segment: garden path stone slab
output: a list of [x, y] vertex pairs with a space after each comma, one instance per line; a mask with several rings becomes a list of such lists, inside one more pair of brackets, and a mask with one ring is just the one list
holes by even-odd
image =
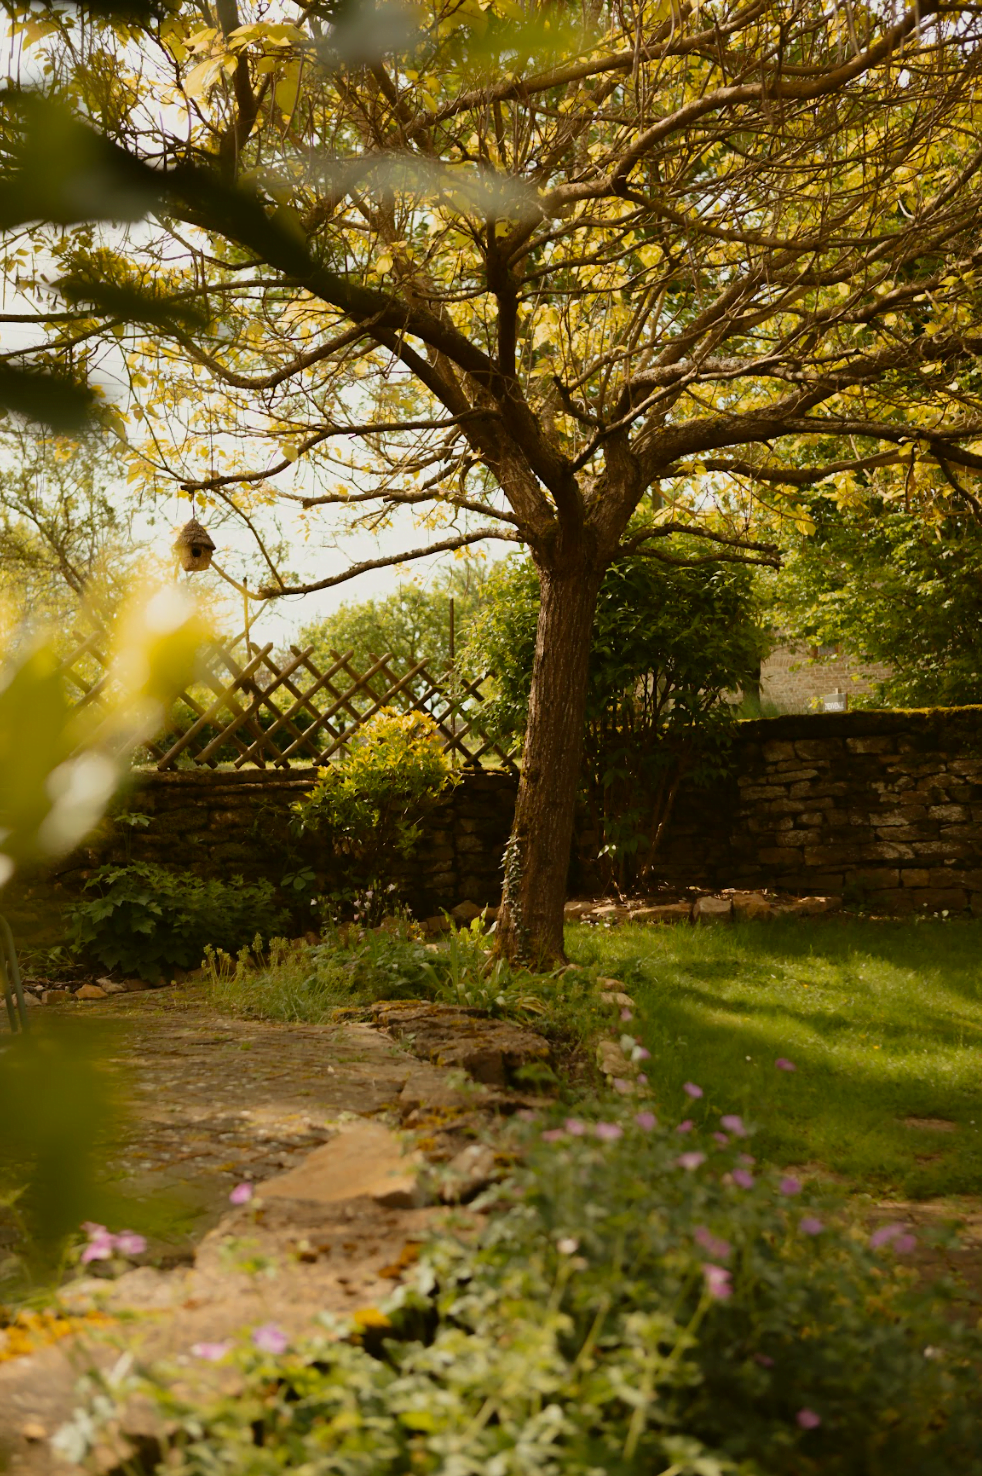
[[418, 1177], [424, 1161], [419, 1153], [406, 1151], [394, 1133], [380, 1123], [361, 1122], [344, 1127], [330, 1142], [308, 1154], [296, 1168], [266, 1181], [263, 1186], [263, 1199], [282, 1198], [329, 1204], [365, 1195], [381, 1205], [397, 1208], [411, 1208], [419, 1203]]
[[[458, 1011], [442, 1017], [440, 1032], [427, 1036], [427, 1050], [454, 1057], [455, 1070], [413, 1056], [378, 1024], [290, 1025], [231, 1019], [214, 1011], [200, 982], [89, 1002], [82, 1018], [107, 1030], [105, 1059], [126, 1109], [116, 1140], [104, 1146], [108, 1168], [128, 1195], [146, 1208], [169, 1206], [143, 1264], [112, 1279], [86, 1275], [62, 1289], [63, 1312], [80, 1320], [63, 1340], [5, 1360], [0, 1334], [0, 1468], [13, 1476], [45, 1476], [74, 1469], [55, 1458], [46, 1439], [72, 1414], [77, 1377], [92, 1363], [108, 1369], [125, 1347], [143, 1359], [176, 1359], [193, 1382], [211, 1370], [189, 1352], [194, 1344], [248, 1335], [250, 1329], [273, 1321], [291, 1338], [316, 1329], [318, 1312], [347, 1316], [376, 1307], [411, 1271], [419, 1244], [446, 1215], [473, 1225], [472, 1210], [420, 1205], [416, 1176], [425, 1156], [381, 1121], [419, 1120], [426, 1158], [443, 1164], [487, 1131], [490, 1119], [527, 1103], [528, 1097], [467, 1079], [460, 1067], [466, 1059], [502, 1078], [524, 1061], [545, 1059], [549, 1047], [533, 1033]], [[490, 1168], [485, 1154], [457, 1176], [466, 1195]], [[230, 1206], [229, 1190], [245, 1181], [255, 1190], [247, 1205]], [[417, 1020], [410, 1045], [420, 1050], [421, 1022]], [[454, 1029], [464, 1032], [461, 1051], [452, 1050]]]
[[517, 1081], [523, 1068], [549, 1065], [551, 1053], [548, 1043], [533, 1031], [508, 1021], [487, 1018], [480, 1011], [465, 1007], [410, 1001], [389, 1001], [373, 1006], [374, 1021], [400, 1040], [404, 1040], [413, 1052], [437, 1066], [463, 1069], [477, 1081], [493, 1087], [506, 1087]]

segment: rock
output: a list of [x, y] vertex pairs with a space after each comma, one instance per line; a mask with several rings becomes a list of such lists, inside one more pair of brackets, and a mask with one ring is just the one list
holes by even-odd
[[738, 921], [750, 921], [771, 918], [776, 914], [773, 904], [760, 892], [735, 892], [731, 899], [734, 919]]
[[450, 919], [444, 914], [437, 914], [422, 921], [420, 925], [425, 937], [434, 937], [449, 931], [452, 925]]
[[44, 1005], [58, 1005], [73, 1001], [72, 992], [66, 988], [43, 990], [41, 998]]
[[632, 911], [627, 920], [632, 923], [643, 924], [676, 924], [691, 921], [692, 907], [687, 901], [638, 908]]
[[20, 1431], [21, 1437], [31, 1443], [43, 1441], [47, 1438], [47, 1431], [45, 1426], [37, 1421], [28, 1421], [21, 1427]]
[[622, 1008], [634, 1008], [634, 1003], [633, 998], [621, 991], [605, 991], [600, 994], [600, 999], [603, 1004], [610, 1006], [618, 1006]]
[[23, 991], [26, 1006], [40, 1007], [42, 1003], [42, 999], [28, 988]]
[[467, 1146], [452, 1158], [446, 1166], [447, 1178], [440, 1190], [440, 1196], [444, 1203], [458, 1203], [467, 1201], [500, 1176], [493, 1149], [487, 1144], [476, 1143]]
[[567, 901], [564, 907], [564, 921], [568, 923], [578, 921], [593, 911], [596, 905], [593, 901]]
[[635, 1074], [636, 1068], [623, 1052], [619, 1043], [611, 1040], [601, 1040], [598, 1044], [596, 1050], [596, 1058], [599, 1069], [608, 1077], [621, 1078], [626, 1078]]
[[116, 986], [111, 976], [101, 976], [96, 978], [95, 983], [108, 992]]
[[597, 906], [590, 912], [589, 917], [591, 921], [610, 924], [617, 924], [630, 916], [629, 909], [623, 905], [609, 903]]
[[120, 995], [128, 992], [124, 984], [119, 983], [115, 983], [107, 981], [100, 986], [104, 991], [107, 996]]
[[404, 1153], [400, 1142], [391, 1130], [376, 1122], [360, 1122], [344, 1128], [332, 1140], [310, 1153], [297, 1168], [265, 1181], [261, 1188], [262, 1197], [302, 1200], [325, 1204], [366, 1196], [389, 1208], [411, 1208], [418, 1204], [417, 1177], [422, 1160], [416, 1152]]
[[439, 1066], [462, 1068], [478, 1081], [493, 1086], [505, 1087], [524, 1068], [537, 1065], [548, 1067], [552, 1051], [547, 1042], [533, 1031], [508, 1021], [490, 1019], [477, 1009], [415, 1001], [384, 1001], [372, 1006], [375, 1022], [399, 1039], [404, 1039], [416, 1055]]
[[103, 988], [96, 984], [85, 984], [74, 993], [77, 1000], [100, 1000], [107, 997], [107, 991]]
[[450, 916], [459, 927], [467, 927], [475, 919], [481, 917], [484, 910], [469, 900], [464, 900], [451, 910]]
[[698, 899], [692, 910], [692, 918], [695, 923], [711, 924], [728, 923], [732, 920], [733, 906], [731, 898], [727, 897], [706, 896]]
[[800, 899], [795, 904], [796, 915], [803, 916], [810, 916], [826, 914], [841, 909], [842, 903], [842, 898], [838, 896], [813, 896]]

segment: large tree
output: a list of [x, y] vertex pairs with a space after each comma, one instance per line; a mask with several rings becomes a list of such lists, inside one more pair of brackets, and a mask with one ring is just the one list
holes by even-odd
[[[135, 475], [232, 504], [262, 542], [265, 515], [277, 504], [375, 526], [401, 511], [418, 515], [426, 530], [399, 558], [497, 536], [528, 546], [542, 593], [527, 732], [501, 928], [503, 946], [546, 960], [562, 953], [562, 905], [581, 749], [590, 625], [603, 571], [625, 551], [689, 560], [671, 541], [680, 528], [701, 539], [705, 558], [763, 559], [729, 490], [816, 479], [803, 447], [813, 438], [847, 470], [886, 460], [935, 459], [967, 490], [982, 466], [973, 299], [980, 253], [979, 108], [982, 15], [970, 8], [758, 0], [569, 6], [494, 0], [429, 0], [410, 11], [177, 0], [163, 15], [116, 25], [92, 16], [25, 19], [30, 74], [66, 108], [53, 146], [21, 99], [8, 106], [8, 192], [0, 195], [0, 225], [25, 223], [22, 241], [8, 235], [7, 271], [31, 282], [48, 364], [101, 365], [129, 380], [123, 411]], [[270, 556], [265, 599], [336, 585], [375, 560], [291, 580]], [[115, 217], [149, 211], [148, 221], [128, 233], [75, 225], [89, 213]], [[105, 196], [102, 206], [80, 199], [79, 170]], [[37, 285], [62, 278], [64, 303]]]

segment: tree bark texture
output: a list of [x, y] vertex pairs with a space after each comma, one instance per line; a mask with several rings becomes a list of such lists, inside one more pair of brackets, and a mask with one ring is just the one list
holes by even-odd
[[503, 902], [498, 925], [498, 948], [505, 955], [537, 969], [547, 969], [564, 960], [563, 913], [582, 756], [591, 630], [602, 573], [585, 563], [561, 573], [540, 567], [540, 603], [523, 760], [513, 830], [505, 853]]

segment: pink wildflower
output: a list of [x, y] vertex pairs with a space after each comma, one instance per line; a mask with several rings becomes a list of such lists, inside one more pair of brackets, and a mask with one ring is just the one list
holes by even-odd
[[623, 1135], [623, 1128], [617, 1124], [602, 1121], [595, 1124], [594, 1129], [595, 1136], [601, 1140], [609, 1142], [615, 1141]]
[[289, 1345], [289, 1340], [284, 1332], [276, 1324], [270, 1323], [255, 1329], [252, 1335], [253, 1344], [262, 1352], [277, 1355], [284, 1353]]
[[739, 1156], [739, 1162], [749, 1167], [754, 1165], [756, 1161], [755, 1157], [747, 1153], [741, 1153]]
[[788, 1175], [782, 1178], [779, 1183], [779, 1190], [783, 1195], [790, 1196], [794, 1196], [801, 1192], [802, 1188], [801, 1182], [796, 1177]]
[[821, 1417], [811, 1409], [803, 1408], [797, 1412], [796, 1419], [798, 1426], [805, 1430], [811, 1430], [819, 1427], [822, 1423]]
[[708, 1294], [715, 1299], [724, 1300], [730, 1297], [732, 1293], [731, 1274], [726, 1268], [710, 1263], [705, 1263], [702, 1268], [704, 1275]]
[[775, 1060], [775, 1067], [780, 1070], [788, 1072], [793, 1072], [797, 1069], [795, 1064], [787, 1058], [780, 1057]]
[[586, 1125], [580, 1120], [573, 1118], [567, 1118], [564, 1125], [566, 1132], [571, 1136], [577, 1137], [582, 1136], [586, 1133]]
[[567, 1135], [564, 1128], [556, 1127], [541, 1132], [541, 1138], [543, 1142], [555, 1142], [564, 1139]]
[[644, 1130], [648, 1131], [654, 1129], [657, 1125], [657, 1119], [654, 1114], [648, 1111], [643, 1111], [636, 1114], [635, 1119], [636, 1124]]
[[97, 1260], [107, 1260], [112, 1256], [115, 1245], [115, 1237], [102, 1226], [93, 1226], [89, 1233], [89, 1242], [82, 1251], [80, 1259], [82, 1264], [87, 1264]]
[[640, 1085], [645, 1086], [648, 1084], [648, 1076], [644, 1073], [639, 1072], [637, 1076], [637, 1080]]
[[616, 1077], [611, 1079], [614, 1090], [623, 1095], [631, 1094], [632, 1086], [631, 1082], [625, 1079]]
[[729, 1138], [726, 1133], [717, 1131], [712, 1134], [713, 1138], [720, 1146], [726, 1146], [729, 1142]]
[[706, 1160], [706, 1155], [698, 1151], [690, 1151], [680, 1155], [676, 1161], [676, 1165], [689, 1171], [693, 1171], [701, 1166]]
[[823, 1224], [818, 1218], [808, 1215], [803, 1217], [799, 1223], [799, 1227], [802, 1232], [808, 1235], [813, 1236], [820, 1234], [825, 1229]]
[[905, 1233], [906, 1227], [901, 1223], [893, 1223], [879, 1227], [870, 1237], [870, 1247], [876, 1249], [893, 1241]]
[[251, 1184], [247, 1182], [243, 1182], [234, 1187], [229, 1195], [229, 1201], [236, 1206], [248, 1203], [253, 1198], [253, 1188]]
[[683, 1087], [684, 1092], [692, 1099], [699, 1099], [703, 1097], [704, 1093], [702, 1088], [691, 1082], [686, 1082]]
[[733, 1114], [728, 1114], [721, 1117], [721, 1126], [728, 1132], [738, 1137], [743, 1138], [747, 1136], [747, 1131], [740, 1116]]
[[115, 1237], [115, 1246], [124, 1256], [133, 1256], [142, 1254], [146, 1251], [147, 1245], [145, 1237], [132, 1231], [124, 1230]]
[[753, 1187], [755, 1182], [754, 1177], [747, 1169], [741, 1168], [737, 1168], [732, 1171], [732, 1180], [740, 1187], [748, 1190]]
[[774, 1359], [768, 1355], [758, 1352], [753, 1355], [755, 1363], [766, 1368], [770, 1368], [774, 1366]]
[[229, 1340], [223, 1341], [193, 1343], [190, 1350], [195, 1357], [212, 1362], [217, 1362], [229, 1352], [234, 1344]]
[[642, 1045], [638, 1044], [634, 1049], [632, 1053], [632, 1058], [637, 1062], [650, 1059], [651, 1054], [649, 1050]]
[[676, 1128], [675, 1131], [680, 1134], [687, 1134], [692, 1131], [694, 1124], [692, 1120], [686, 1119], [679, 1123]]
[[894, 1249], [897, 1254], [909, 1254], [916, 1248], [917, 1242], [916, 1237], [912, 1234], [906, 1233], [897, 1237], [894, 1243]]
[[620, 1018], [622, 1022], [630, 1022], [633, 1018], [633, 1012], [626, 1006], [621, 1009]]
[[707, 1227], [697, 1226], [694, 1232], [694, 1237], [704, 1250], [718, 1260], [725, 1260], [729, 1258], [732, 1248], [729, 1242], [713, 1234]]

